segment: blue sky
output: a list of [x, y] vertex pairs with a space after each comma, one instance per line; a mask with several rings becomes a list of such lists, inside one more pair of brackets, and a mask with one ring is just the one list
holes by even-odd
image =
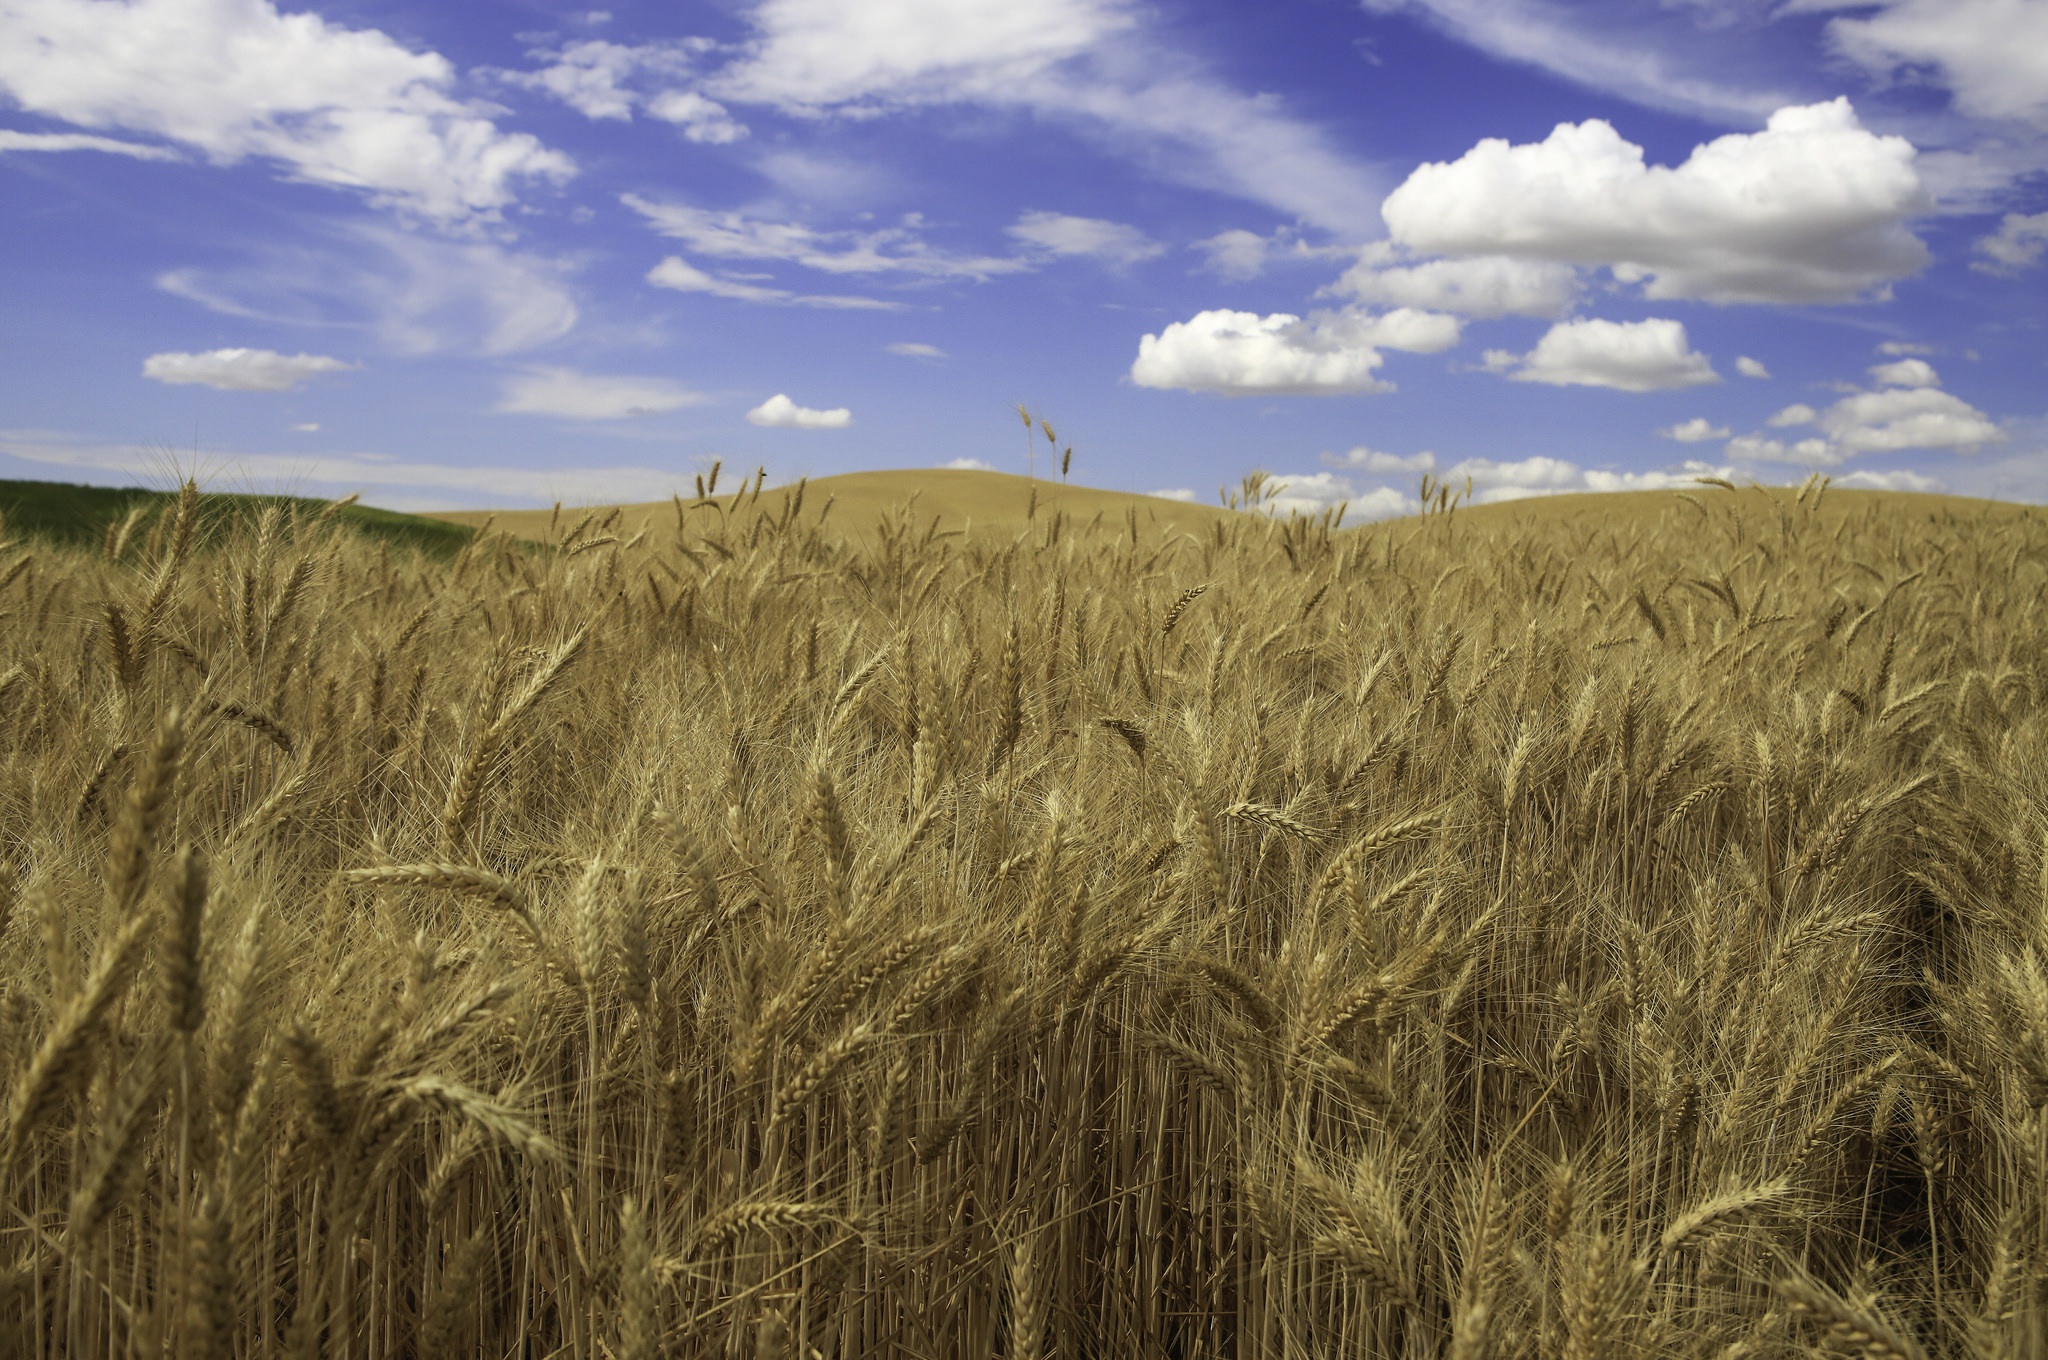
[[1668, 484], [1703, 473], [1788, 482], [1823, 469], [1839, 482], [2048, 501], [2048, 0], [1263, 0], [744, 0], [591, 8], [473, 0], [0, 0], [0, 475], [128, 483], [198, 470], [218, 489], [350, 492], [400, 509], [658, 498], [717, 460], [782, 479], [964, 463], [1047, 473], [1049, 444], [1025, 436], [1017, 404], [1050, 421], [1081, 482], [1209, 499], [1256, 467], [1285, 479], [1285, 505], [1379, 516], [1410, 508], [1422, 473], [1472, 480], [1477, 498]]

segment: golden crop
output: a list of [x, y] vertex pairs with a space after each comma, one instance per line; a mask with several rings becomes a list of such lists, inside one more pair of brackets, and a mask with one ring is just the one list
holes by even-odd
[[1703, 488], [1598, 520], [1459, 510], [1357, 531], [1238, 515], [1202, 536], [1038, 514], [1020, 535], [941, 535], [909, 513], [842, 540], [798, 496], [709, 498], [644, 524], [589, 519], [537, 546], [488, 533], [451, 561], [395, 556], [329, 523], [271, 512], [207, 539], [198, 497], [98, 554], [14, 544], [0, 558], [0, 1353], [46, 1356], [1458, 1357], [2038, 1356], [2048, 1349], [2048, 942], [2047, 523], [2018, 509], [1969, 516], [1810, 484], [1795, 496]]

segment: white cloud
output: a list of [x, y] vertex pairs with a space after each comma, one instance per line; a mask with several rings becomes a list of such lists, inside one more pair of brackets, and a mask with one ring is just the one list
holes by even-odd
[[1789, 445], [1779, 440], [1753, 435], [1744, 435], [1731, 440], [1723, 450], [1727, 457], [1738, 462], [1759, 462], [1793, 464], [1812, 468], [1838, 466], [1847, 456], [1846, 452], [1824, 437], [1810, 437]]
[[1154, 497], [1185, 503], [1194, 503], [1197, 499], [1197, 493], [1192, 488], [1175, 488], [1150, 491], [1144, 494]]
[[1788, 462], [1831, 467], [1861, 454], [1921, 450], [1972, 452], [1987, 444], [2004, 441], [2006, 433], [1983, 412], [1967, 402], [1932, 385], [1933, 371], [1916, 358], [1871, 369], [1884, 382], [1887, 370], [1911, 370], [1905, 376], [1930, 380], [1920, 385], [1892, 385], [1873, 391], [1853, 391], [1821, 412], [1801, 403], [1781, 410], [1766, 422], [1772, 428], [1815, 424], [1821, 433], [1790, 445], [1759, 435], [1740, 436], [1727, 445], [1727, 456], [1742, 461]]
[[224, 164], [254, 158], [278, 162], [293, 180], [368, 193], [371, 200], [450, 225], [493, 217], [515, 201], [515, 183], [527, 180], [561, 181], [573, 173], [571, 161], [527, 134], [501, 132], [484, 108], [453, 98], [454, 68], [437, 53], [411, 51], [380, 30], [340, 28], [309, 12], [282, 13], [266, 0], [9, 0], [6, 42], [0, 42], [0, 88], [23, 109], [86, 128], [146, 133], [187, 145]]
[[1239, 282], [1258, 277], [1274, 264], [1305, 263], [1352, 257], [1356, 252], [1353, 248], [1333, 245], [1312, 246], [1292, 227], [1280, 225], [1268, 237], [1245, 229], [1231, 229], [1194, 242], [1192, 246], [1205, 256], [1201, 269], [1227, 281]]
[[1343, 522], [1348, 524], [1413, 512], [1420, 507], [1414, 497], [1391, 488], [1378, 488], [1363, 494], [1347, 479], [1331, 472], [1274, 475], [1268, 484], [1268, 495], [1258, 509], [1263, 513], [1284, 518], [1292, 514], [1315, 515], [1344, 505]]
[[1315, 313], [1309, 319], [1317, 332], [1341, 343], [1427, 354], [1439, 353], [1455, 346], [1461, 336], [1462, 324], [1459, 318], [1441, 313], [1402, 307], [1376, 316], [1361, 309], [1347, 309], [1332, 313]]
[[318, 422], [306, 422], [292, 425], [290, 429], [296, 433], [315, 433], [320, 431], [321, 427]]
[[1693, 443], [1728, 438], [1731, 432], [1728, 427], [1716, 427], [1703, 417], [1696, 417], [1656, 432], [1662, 437], [1685, 443]]
[[[274, 489], [287, 494], [338, 495], [360, 490], [373, 504], [402, 509], [476, 508], [524, 503], [624, 503], [663, 500], [687, 485], [677, 471], [635, 466], [551, 468], [450, 465], [374, 452], [315, 454], [299, 452], [231, 452], [206, 455], [202, 466], [194, 470], [203, 485], [253, 491]], [[40, 466], [65, 468], [73, 476], [95, 473], [120, 477], [127, 483], [162, 474], [166, 460], [161, 446], [99, 444], [47, 434], [0, 430], [0, 455]]]
[[1410, 455], [1397, 455], [1376, 450], [1359, 445], [1341, 454], [1325, 454], [1322, 459], [1328, 466], [1347, 468], [1375, 474], [1418, 473], [1433, 472], [1438, 464], [1434, 452], [1424, 451]]
[[705, 82], [705, 92], [731, 103], [762, 103], [800, 114], [864, 117], [899, 108], [963, 102], [1023, 112], [1075, 126], [1168, 178], [1249, 198], [1326, 229], [1359, 235], [1380, 195], [1373, 170], [1344, 156], [1316, 126], [1289, 115], [1274, 96], [1241, 94], [1185, 58], [1146, 39], [1138, 26], [1140, 6], [1124, 0], [901, 0], [854, 4], [839, 0], [765, 0], [750, 16], [758, 35], [745, 56]]
[[1392, 342], [1374, 331], [1415, 331], [1409, 339], [1426, 339], [1431, 323], [1386, 317], [1319, 325], [1284, 312], [1263, 317], [1250, 311], [1210, 310], [1143, 337], [1129, 376], [1138, 386], [1211, 392], [1223, 395], [1323, 395], [1390, 391], [1393, 386], [1373, 376], [1385, 361], [1377, 346]]
[[1932, 346], [1920, 343], [1901, 341], [1888, 341], [1880, 343], [1877, 347], [1878, 352], [1889, 356], [1910, 355], [1927, 355], [1935, 352]]
[[557, 263], [490, 243], [433, 240], [372, 223], [330, 228], [334, 246], [263, 247], [251, 265], [220, 270], [179, 269], [158, 276], [156, 286], [221, 314], [276, 323], [369, 329], [386, 348], [406, 355], [455, 351], [503, 355], [540, 347], [566, 335], [577, 322], [578, 310]]
[[[1706, 357], [1690, 349], [1682, 322], [1653, 318], [1638, 322], [1618, 323], [1597, 318], [1556, 323], [1508, 376], [1513, 380], [1563, 386], [1593, 386], [1635, 392], [1677, 389], [1720, 382]], [[1487, 355], [1488, 367], [1495, 367], [1496, 350]]]
[[874, 231], [819, 231], [802, 225], [749, 218], [738, 212], [716, 212], [678, 204], [660, 203], [627, 193], [621, 200], [641, 214], [660, 235], [685, 242], [698, 253], [718, 258], [784, 261], [831, 274], [900, 273], [923, 277], [985, 280], [999, 275], [1030, 271], [1032, 262], [1012, 258], [950, 255], [931, 246], [921, 235], [922, 218], [911, 213], [900, 226]]
[[2048, 7], [2035, 0], [1879, 0], [1883, 8], [1868, 17], [1834, 19], [1827, 30], [1836, 49], [1870, 71], [1886, 76], [1927, 67], [1936, 68], [1959, 110], [1978, 117], [2023, 120], [2048, 127]]
[[636, 109], [678, 126], [689, 141], [719, 145], [739, 140], [749, 133], [722, 104], [677, 81], [687, 81], [698, 58], [713, 46], [707, 39], [686, 39], [678, 41], [631, 45], [588, 39], [530, 53], [548, 63], [536, 71], [495, 73], [509, 83], [544, 92], [594, 120], [630, 121]]
[[712, 275], [675, 256], [668, 256], [650, 269], [645, 277], [650, 284], [677, 291], [694, 292], [736, 300], [770, 304], [841, 310], [901, 310], [903, 303], [854, 295], [814, 295]]
[[569, 43], [557, 52], [536, 52], [531, 55], [549, 58], [549, 64], [538, 71], [506, 74], [508, 81], [547, 93], [591, 119], [630, 120], [639, 96], [626, 83], [646, 65], [678, 59], [687, 67], [686, 52], [663, 53], [658, 49], [593, 40]]
[[[1660, 41], [1652, 34], [1629, 31], [1647, 7], [1631, 5], [1620, 10], [1586, 4], [1546, 4], [1539, 0], [1364, 0], [1370, 10], [1420, 10], [1458, 38], [1505, 62], [1532, 66], [1585, 87], [1618, 95], [1644, 106], [1682, 113], [1720, 123], [1749, 123], [1784, 102], [1771, 92], [1735, 85], [1694, 73], [1682, 53], [1700, 48], [1696, 29], [1683, 47]], [[1677, 8], [1668, 2], [1649, 13]]]
[[1769, 379], [1771, 375], [1767, 367], [1760, 361], [1748, 356], [1738, 356], [1735, 362], [1736, 371], [1742, 376], [1757, 379]]
[[1157, 257], [1166, 249], [1135, 227], [1107, 220], [1030, 210], [1008, 229], [1008, 234], [1030, 248], [1055, 256], [1093, 258], [1114, 266], [1127, 266]]
[[718, 77], [718, 90], [735, 99], [798, 109], [926, 103], [1011, 93], [1040, 76], [1053, 64], [1078, 55], [1135, 22], [1126, 5], [1110, 0], [890, 0], [886, 3], [847, 4], [842, 0], [763, 0], [750, 17], [760, 35], [748, 56]]
[[123, 155], [144, 160], [174, 161], [182, 159], [179, 153], [170, 148], [135, 143], [88, 134], [56, 133], [27, 133], [0, 128], [0, 154], [11, 152], [60, 152], [84, 150]]
[[2002, 432], [1983, 412], [1959, 398], [1938, 389], [1896, 387], [1844, 397], [1819, 415], [1819, 424], [1824, 433], [1851, 454], [1909, 449], [1970, 449], [2002, 439]]
[[698, 143], [718, 145], [732, 143], [747, 136], [750, 129], [733, 118], [724, 106], [693, 90], [671, 90], [657, 95], [648, 102], [647, 109], [652, 116], [679, 126], [687, 140]]
[[1881, 294], [1891, 281], [1919, 271], [1930, 257], [1904, 221], [1930, 207], [1930, 196], [1914, 171], [1914, 147], [1903, 138], [1874, 136], [1862, 127], [1846, 98], [1827, 103], [1779, 109], [1761, 133], [1727, 135], [1699, 147], [1678, 167], [1648, 166], [1642, 148], [1626, 141], [1604, 120], [1560, 125], [1541, 143], [1512, 146], [1503, 139], [1484, 139], [1456, 162], [1423, 164], [1387, 198], [1381, 210], [1397, 244], [1425, 254], [1496, 256], [1610, 268], [1622, 283], [1642, 282], [1645, 296], [1733, 302], [1837, 302]]
[[916, 342], [896, 342], [884, 346], [886, 352], [900, 356], [939, 359], [948, 357], [946, 352], [935, 346]]
[[1734, 469], [1726, 465], [1713, 465], [1700, 460], [1687, 460], [1677, 468], [1636, 473], [1591, 469], [1582, 472], [1583, 489], [1593, 492], [1660, 490], [1681, 488], [1696, 485], [1702, 477], [1715, 477], [1725, 480], [1733, 479]]
[[852, 418], [849, 408], [814, 409], [798, 406], [787, 395], [778, 393], [745, 414], [749, 423], [759, 426], [777, 428], [822, 429], [845, 428], [851, 424]]
[[543, 366], [506, 378], [497, 413], [546, 415], [581, 420], [612, 420], [660, 413], [703, 403], [707, 398], [660, 377], [589, 375], [566, 367]]
[[1889, 386], [1915, 388], [1940, 386], [1940, 379], [1935, 370], [1920, 358], [1904, 358], [1888, 363], [1872, 366], [1868, 371], [1877, 382]]
[[1268, 239], [1250, 230], [1232, 229], [1194, 243], [1205, 255], [1204, 269], [1228, 281], [1243, 281], [1258, 277], [1265, 269], [1269, 246]]
[[143, 376], [170, 385], [201, 385], [227, 391], [287, 392], [322, 374], [352, 370], [359, 366], [333, 357], [307, 354], [286, 355], [270, 350], [247, 348], [225, 348], [201, 353], [163, 352], [146, 357], [141, 370]]
[[1986, 261], [1974, 262], [1973, 266], [1985, 272], [2015, 273], [2034, 267], [2048, 248], [2048, 211], [2030, 215], [2009, 213], [2004, 216], [1997, 232], [1979, 239], [1973, 245], [1974, 250], [1988, 257]]
[[1939, 493], [1948, 489], [1945, 483], [1939, 479], [1910, 470], [1901, 469], [1882, 472], [1866, 470], [1858, 470], [1833, 478], [1834, 484], [1855, 489]]
[[[1733, 468], [1690, 459], [1677, 467], [1640, 472], [1591, 469], [1565, 459], [1533, 455], [1519, 460], [1468, 458], [1452, 464], [1440, 473], [1444, 485], [1461, 486], [1469, 477], [1474, 503], [1493, 503], [1559, 494], [1664, 489], [1692, 485], [1699, 476], [1732, 477]], [[1392, 485], [1365, 485], [1333, 472], [1284, 475], [1273, 478], [1280, 494], [1264, 508], [1284, 515], [1293, 511], [1315, 513], [1342, 502], [1347, 503], [1346, 524], [1418, 512], [1421, 507], [1413, 493]], [[1324, 458], [1350, 471], [1385, 474], [1430, 470], [1416, 466], [1414, 460], [1388, 459], [1369, 450], [1355, 450], [1339, 459]], [[1352, 461], [1357, 454], [1368, 455], [1363, 460]]]
[[1389, 266], [1398, 253], [1389, 243], [1379, 242], [1365, 248], [1361, 258], [1325, 291], [1349, 296], [1362, 302], [1408, 306], [1489, 318], [1514, 315], [1556, 319], [1569, 309], [1580, 291], [1576, 272], [1569, 264], [1489, 255]]
[[969, 470], [993, 472], [997, 470], [993, 465], [985, 461], [969, 457], [959, 457], [937, 466], [945, 470]]

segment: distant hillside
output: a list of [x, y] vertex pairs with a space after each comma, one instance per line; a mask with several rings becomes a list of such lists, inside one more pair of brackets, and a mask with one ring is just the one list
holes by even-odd
[[[1220, 507], [977, 470], [933, 469], [862, 472], [814, 479], [803, 485], [801, 512], [810, 518], [832, 505], [825, 526], [853, 538], [869, 539], [885, 516], [908, 507], [919, 531], [936, 523], [937, 532], [987, 531], [1015, 534], [1034, 516], [1042, 523], [1053, 514], [1065, 514], [1070, 525], [1080, 529], [1097, 520], [1114, 529], [1135, 513], [1146, 531], [1175, 530], [1198, 534], [1243, 512]], [[1643, 523], [1692, 502], [1720, 513], [1775, 517], [1778, 506], [1793, 507], [1801, 496], [1800, 488], [1744, 486], [1734, 491], [1705, 484], [1676, 489], [1546, 496], [1456, 508], [1454, 520], [1474, 530], [1506, 529], [1532, 523], [1577, 525], [1591, 531]], [[634, 533], [644, 524], [673, 521], [673, 501], [568, 507], [560, 510], [441, 511], [435, 518], [472, 528], [491, 518], [494, 528], [522, 537], [545, 540], [567, 532], [591, 515]], [[2029, 514], [2040, 507], [1974, 498], [1829, 487], [1824, 493], [1826, 513], [1905, 512], [1939, 521]], [[798, 489], [793, 485], [764, 490], [758, 503], [769, 516], [779, 516]], [[739, 504], [752, 511], [754, 496], [723, 481], [714, 500], [729, 511]]]
[[[1042, 523], [1057, 512], [1078, 528], [1100, 518], [1105, 525], [1118, 526], [1133, 512], [1149, 534], [1167, 528], [1198, 532], [1235, 513], [1221, 508], [1132, 493], [1101, 490], [978, 470], [934, 469], [850, 473], [811, 480], [803, 485], [801, 511], [808, 519], [832, 505], [825, 526], [854, 537], [868, 537], [885, 515], [908, 505], [920, 529], [937, 519], [939, 532], [960, 532], [969, 528], [1016, 532], [1032, 517]], [[494, 527], [522, 537], [547, 538], [556, 516], [551, 510], [495, 511]], [[601, 518], [614, 509], [621, 511], [618, 523], [632, 530], [650, 518], [673, 517], [673, 501], [593, 507]], [[795, 485], [766, 489], [759, 498], [763, 511], [778, 515], [797, 490]], [[492, 511], [443, 512], [438, 518], [474, 528]], [[557, 530], [569, 528], [594, 509], [588, 506], [562, 510]], [[721, 480], [717, 501], [730, 509], [738, 499], [738, 484]]]
[[[176, 500], [175, 493], [133, 487], [113, 488], [53, 482], [0, 480], [0, 508], [5, 534], [73, 545], [96, 545], [104, 539], [110, 527], [141, 507], [146, 521]], [[369, 537], [439, 556], [453, 555], [471, 536], [472, 530], [450, 522], [357, 505], [339, 511], [337, 519]], [[309, 516], [327, 509], [329, 501], [302, 498], [207, 494], [202, 501], [202, 515], [214, 523], [226, 522], [241, 512], [252, 516], [271, 504]]]

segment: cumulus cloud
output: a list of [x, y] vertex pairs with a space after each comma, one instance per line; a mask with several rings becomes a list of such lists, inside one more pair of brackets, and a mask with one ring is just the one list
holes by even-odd
[[0, 128], [0, 154], [11, 152], [62, 152], [83, 150], [122, 155], [138, 159], [175, 161], [183, 158], [171, 148], [136, 143], [88, 134], [62, 133], [27, 133]]
[[753, 425], [773, 428], [828, 429], [845, 428], [851, 424], [852, 416], [849, 408], [815, 409], [798, 406], [785, 394], [778, 393], [746, 413], [746, 419]]
[[413, 52], [380, 30], [341, 28], [310, 12], [282, 13], [268, 0], [12, 0], [7, 9], [7, 40], [0, 44], [0, 89], [24, 110], [86, 128], [148, 134], [194, 148], [223, 165], [253, 158], [275, 162], [294, 180], [367, 193], [372, 201], [448, 225], [495, 217], [514, 200], [521, 181], [561, 181], [573, 173], [572, 161], [526, 134], [502, 132], [484, 108], [453, 97], [454, 67], [436, 52]]
[[1870, 71], [1886, 77], [1908, 70], [1934, 68], [1961, 112], [1985, 118], [2022, 120], [2048, 127], [2048, 8], [2032, 0], [1881, 0], [1878, 12], [1865, 17], [1836, 18], [1827, 29], [1834, 48]]
[[1870, 391], [1853, 390], [1822, 411], [1802, 403], [1789, 406], [1772, 415], [1765, 424], [1776, 429], [1812, 424], [1820, 433], [1790, 444], [1761, 435], [1741, 435], [1727, 445], [1727, 456], [1742, 461], [1788, 462], [1831, 467], [1859, 455], [1914, 450], [1945, 450], [1968, 453], [2006, 438], [2005, 432], [1982, 411], [1939, 387], [1934, 369], [1915, 357], [1873, 367], [1870, 373], [1886, 386]]
[[1417, 473], [1434, 472], [1438, 463], [1433, 452], [1425, 451], [1410, 455], [1397, 455], [1358, 445], [1342, 454], [1324, 454], [1322, 461], [1331, 466], [1357, 470], [1372, 474]]
[[1890, 283], [1921, 270], [1930, 255], [1904, 223], [1931, 206], [1931, 197], [1914, 169], [1915, 148], [1903, 138], [1868, 133], [1845, 98], [1827, 103], [1779, 109], [1760, 133], [1727, 135], [1700, 146], [1678, 167], [1648, 166], [1643, 151], [1602, 120], [1560, 125], [1542, 143], [1513, 145], [1486, 138], [1455, 162], [1423, 164], [1386, 199], [1381, 210], [1396, 244], [1423, 255], [1492, 256], [1607, 268], [1623, 283], [1642, 283], [1644, 296], [1732, 302], [1842, 302], [1882, 294]]
[[668, 256], [648, 271], [645, 279], [656, 286], [677, 291], [700, 293], [735, 300], [768, 304], [844, 310], [901, 310], [904, 303], [855, 295], [812, 295], [710, 274], [675, 256]]
[[1814, 468], [1838, 466], [1847, 455], [1845, 451], [1825, 438], [1810, 437], [1789, 445], [1780, 440], [1754, 435], [1745, 435], [1731, 439], [1723, 451], [1727, 457], [1738, 462], [1758, 462], [1795, 464]]
[[222, 269], [179, 268], [157, 276], [156, 287], [223, 315], [282, 324], [368, 329], [389, 350], [401, 353], [478, 352], [499, 356], [536, 348], [563, 337], [577, 324], [578, 309], [558, 263], [488, 242], [434, 240], [373, 223], [329, 227], [327, 244], [263, 248], [249, 265]]
[[1955, 395], [1933, 388], [1893, 388], [1847, 396], [1821, 413], [1818, 422], [1824, 433], [1849, 453], [1884, 452], [1908, 449], [1945, 449], [1968, 450], [2002, 439], [2002, 431], [1981, 411]]
[[705, 402], [707, 398], [663, 378], [585, 374], [567, 367], [540, 366], [506, 379], [497, 412], [545, 415], [581, 420], [614, 420], [662, 413]]
[[2037, 264], [2048, 247], [2048, 211], [2030, 215], [2011, 213], [2004, 215], [1997, 231], [1974, 242], [1973, 249], [1988, 258], [1973, 262], [1973, 267], [1985, 272], [2011, 274], [2026, 270]]
[[1272, 394], [1317, 395], [1390, 391], [1393, 386], [1373, 376], [1385, 360], [1376, 348], [1318, 343], [1298, 316], [1282, 313], [1264, 317], [1252, 312], [1209, 310], [1143, 337], [1129, 376], [1138, 386], [1210, 392], [1228, 396]]
[[908, 357], [939, 359], [948, 357], [945, 351], [935, 346], [917, 342], [895, 342], [885, 346], [885, 351], [892, 354]]
[[1114, 266], [1127, 266], [1157, 257], [1166, 249], [1135, 227], [1107, 220], [1030, 210], [1008, 229], [1008, 234], [1030, 249], [1054, 256], [1092, 258]]
[[1143, 337], [1129, 377], [1139, 386], [1209, 392], [1225, 395], [1326, 395], [1390, 391], [1393, 385], [1374, 376], [1384, 362], [1384, 347], [1432, 353], [1457, 343], [1457, 318], [1405, 309], [1376, 316], [1361, 312], [1337, 312], [1308, 319], [1284, 312], [1265, 316], [1250, 312], [1212, 309]]
[[[1439, 474], [1446, 485], [1460, 485], [1470, 479], [1473, 503], [1493, 503], [1559, 494], [1667, 489], [1692, 485], [1702, 476], [1732, 477], [1734, 468], [1694, 459], [1672, 468], [1635, 472], [1589, 468], [1568, 460], [1545, 456], [1516, 459], [1467, 458], [1447, 466]], [[1421, 506], [1414, 493], [1393, 485], [1373, 485], [1356, 475], [1430, 471], [1412, 460], [1395, 460], [1375, 466], [1370, 450], [1353, 450], [1351, 454], [1323, 460], [1346, 471], [1277, 475], [1271, 480], [1278, 493], [1262, 507], [1269, 513], [1315, 513], [1344, 503], [1344, 522], [1351, 523], [1419, 512]], [[1354, 454], [1369, 455], [1354, 462]]]
[[305, 354], [287, 355], [266, 349], [226, 348], [199, 353], [161, 352], [144, 359], [142, 376], [167, 384], [205, 386], [227, 391], [266, 392], [287, 392], [322, 374], [352, 370], [360, 366], [329, 356]]
[[1514, 315], [1555, 319], [1567, 312], [1579, 294], [1578, 274], [1568, 263], [1493, 255], [1389, 265], [1399, 255], [1388, 243], [1378, 242], [1364, 249], [1359, 260], [1326, 290], [1363, 302], [1412, 307], [1487, 318]]
[[1173, 488], [1169, 489], [1154, 490], [1143, 494], [1155, 497], [1185, 503], [1194, 503], [1197, 499], [1197, 494], [1192, 488]]
[[943, 470], [966, 470], [996, 472], [995, 466], [983, 460], [967, 457], [958, 457], [937, 466]]
[[1927, 355], [1935, 352], [1932, 346], [1916, 342], [1896, 341], [1881, 342], [1877, 347], [1878, 352], [1889, 356], [1910, 355]]
[[1735, 362], [1736, 371], [1742, 376], [1757, 379], [1769, 379], [1771, 375], [1767, 367], [1760, 361], [1748, 356], [1738, 356]]
[[1920, 358], [1904, 358], [1892, 362], [1873, 366], [1868, 371], [1877, 382], [1888, 386], [1918, 388], [1940, 386], [1940, 380], [1935, 370]]
[[1675, 320], [1654, 318], [1638, 322], [1620, 323], [1599, 319], [1584, 319], [1557, 323], [1543, 336], [1534, 349], [1517, 360], [1498, 351], [1488, 351], [1487, 366], [1499, 371], [1502, 358], [1519, 365], [1507, 374], [1512, 380], [1562, 386], [1589, 386], [1636, 392], [1678, 389], [1721, 381], [1706, 357], [1690, 349], [1683, 324]]
[[1694, 443], [1728, 438], [1731, 432], [1728, 427], [1717, 427], [1703, 417], [1696, 417], [1656, 432], [1662, 437], [1685, 443]]
[[1034, 267], [1030, 261], [1012, 258], [952, 255], [929, 244], [921, 234], [922, 218], [910, 213], [899, 226], [873, 231], [821, 231], [799, 224], [768, 221], [733, 212], [712, 211], [681, 204], [656, 202], [628, 193], [621, 200], [643, 216], [658, 234], [683, 242], [699, 254], [718, 258], [780, 261], [831, 274], [905, 274], [920, 277], [984, 281], [995, 276], [1028, 271]]
[[1834, 478], [1834, 484], [1855, 489], [1933, 493], [1947, 492], [1948, 487], [1942, 480], [1908, 469], [1877, 471], [1860, 469]]
[[315, 433], [320, 431], [321, 427], [318, 422], [305, 422], [294, 424], [289, 428], [296, 433]]

